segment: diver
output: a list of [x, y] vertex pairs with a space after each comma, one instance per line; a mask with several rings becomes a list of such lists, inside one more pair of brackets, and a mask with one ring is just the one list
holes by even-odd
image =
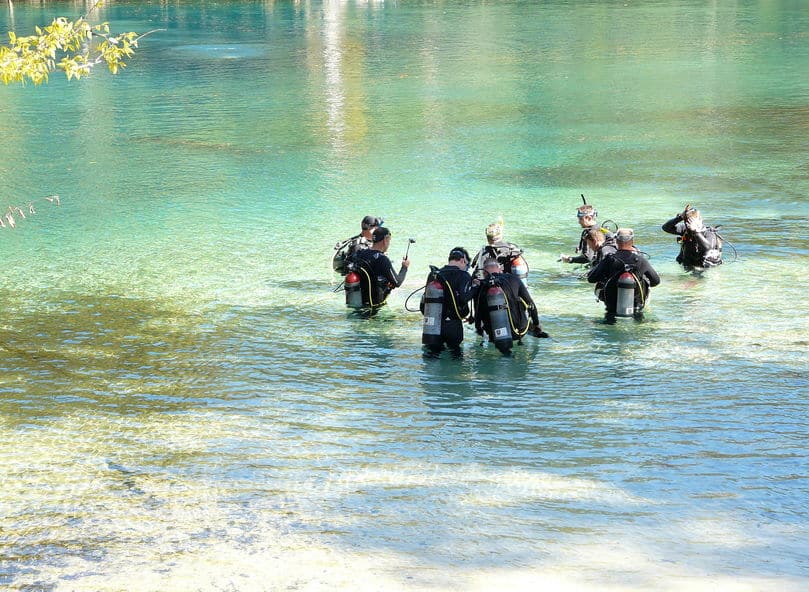
[[334, 247], [336, 252], [332, 262], [334, 270], [344, 276], [350, 271], [350, 264], [354, 256], [359, 251], [371, 248], [373, 244], [372, 236], [375, 229], [383, 225], [384, 221], [380, 218], [372, 216], [365, 216], [361, 222], [361, 233], [338, 243]]
[[585, 233], [585, 239], [588, 249], [595, 253], [592, 265], [594, 266], [601, 262], [607, 255], [615, 253], [618, 249], [615, 235], [609, 232], [605, 232], [603, 228], [597, 227], [589, 228]]
[[[617, 252], [617, 242], [614, 233], [605, 233], [602, 228], [596, 227], [587, 230], [585, 239], [588, 246], [595, 254], [592, 266], [595, 267], [607, 256]], [[599, 301], [603, 301], [603, 296], [602, 291], [604, 287], [604, 282], [597, 282], [594, 291], [596, 296]]]
[[532, 336], [539, 338], [550, 337], [542, 329], [536, 305], [523, 282], [515, 274], [504, 272], [500, 263], [495, 258], [488, 258], [483, 263], [484, 280], [473, 279], [473, 285], [479, 285], [475, 300], [476, 315], [474, 320], [476, 330], [479, 335], [486, 333], [488, 337], [502, 353], [508, 355], [515, 340], [521, 342], [522, 337], [530, 332]]
[[662, 230], [668, 233], [677, 235], [680, 248], [676, 261], [684, 266], [688, 270], [701, 270], [722, 264], [722, 251], [723, 241], [715, 227], [707, 227], [704, 223], [700, 212], [688, 204], [682, 212], [662, 225]]
[[388, 228], [380, 226], [373, 231], [372, 238], [372, 246], [368, 249], [358, 251], [355, 256], [356, 263], [360, 277], [360, 284], [363, 306], [373, 314], [384, 305], [387, 297], [393, 289], [400, 286], [404, 281], [410, 262], [407, 257], [403, 257], [399, 273], [394, 272], [392, 263], [385, 253], [389, 250], [392, 236]]
[[574, 255], [570, 255], [560, 254], [558, 261], [566, 263], [573, 263], [591, 266], [595, 265], [597, 252], [588, 244], [587, 238], [588, 234], [591, 230], [599, 230], [597, 219], [597, 211], [591, 204], [585, 204], [577, 208], [577, 220], [582, 229], [579, 242]]
[[598, 265], [591, 269], [587, 276], [588, 282], [602, 285], [601, 291], [597, 292], [599, 299], [605, 302], [607, 318], [611, 320], [618, 316], [632, 316], [639, 318], [645, 305], [648, 301], [650, 288], [656, 286], [661, 282], [659, 276], [645, 257], [634, 248], [634, 231], [629, 228], [620, 228], [615, 234], [617, 251], [604, 257]]
[[516, 274], [523, 283], [527, 284], [528, 267], [522, 255], [523, 250], [515, 244], [503, 240], [503, 224], [502, 219], [500, 222], [489, 224], [485, 230], [487, 242], [475, 256], [470, 263], [474, 269], [473, 275], [479, 279], [483, 277], [483, 265], [485, 260], [489, 258], [496, 259], [506, 272]]
[[469, 303], [479, 289], [472, 285], [472, 277], [469, 273], [470, 261], [469, 253], [462, 247], [455, 247], [449, 253], [447, 265], [439, 269], [432, 266], [425, 285], [425, 293], [420, 304], [420, 310], [424, 316], [422, 342], [430, 355], [437, 356], [445, 346], [457, 357], [461, 352], [460, 345], [464, 337], [463, 320], [470, 315]]

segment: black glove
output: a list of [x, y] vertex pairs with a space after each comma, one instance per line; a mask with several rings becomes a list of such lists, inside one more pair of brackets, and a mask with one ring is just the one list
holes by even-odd
[[532, 335], [537, 338], [548, 338], [550, 337], [548, 333], [544, 332], [539, 326], [535, 326], [532, 331]]

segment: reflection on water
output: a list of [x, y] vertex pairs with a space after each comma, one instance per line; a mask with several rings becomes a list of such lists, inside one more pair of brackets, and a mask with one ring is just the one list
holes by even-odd
[[248, 58], [266, 58], [270, 50], [267, 46], [255, 43], [254, 44], [234, 43], [227, 43], [223, 44], [199, 45], [184, 45], [176, 47], [175, 50], [178, 54], [187, 56], [194, 59], [203, 58], [218, 60], [226, 60]]
[[[805, 104], [806, 15], [785, 7], [582, 4], [574, 11], [565, 3], [270, 3], [105, 6], [105, 17], [142, 31], [161, 26], [123, 76], [0, 91], [0, 129], [6, 138], [0, 172], [12, 204], [58, 192], [63, 202], [0, 234], [5, 263], [0, 278], [0, 588], [15, 590], [493, 590], [799, 590], [807, 587], [807, 325], [802, 256], [806, 254]], [[419, 314], [404, 312], [403, 301], [456, 243], [475, 250], [487, 224], [500, 216], [531, 264], [530, 286], [551, 339], [526, 338], [507, 359], [468, 329], [461, 359], [422, 357]], [[581, 270], [555, 261], [575, 246], [580, 192], [606, 217], [631, 226], [662, 277], [642, 322], [606, 323]], [[335, 241], [356, 232], [357, 221], [367, 213], [384, 215], [394, 235], [391, 256], [398, 260], [413, 235], [410, 276], [377, 316], [364, 320], [347, 313], [329, 264]], [[698, 205], [739, 251], [718, 268], [692, 275], [674, 264], [678, 246], [659, 226], [689, 202]], [[41, 8], [15, 5], [17, 27], [41, 21]]]

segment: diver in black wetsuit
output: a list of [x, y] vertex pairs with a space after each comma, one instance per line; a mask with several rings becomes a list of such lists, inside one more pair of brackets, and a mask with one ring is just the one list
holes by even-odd
[[615, 234], [618, 249], [616, 252], [605, 256], [601, 262], [589, 272], [587, 278], [590, 283], [600, 283], [604, 286], [598, 299], [604, 300], [608, 318], [615, 318], [617, 303], [618, 278], [625, 271], [631, 272], [635, 279], [634, 305], [635, 315], [639, 316], [649, 297], [649, 289], [660, 284], [660, 277], [645, 257], [636, 251], [634, 247], [634, 232], [628, 228], [621, 228]]
[[[456, 355], [460, 354], [460, 345], [463, 340], [463, 320], [470, 315], [469, 302], [477, 292], [477, 287], [472, 285], [472, 278], [468, 271], [470, 263], [468, 251], [462, 247], [455, 247], [449, 253], [447, 265], [439, 269], [433, 268], [427, 279], [427, 284], [437, 280], [443, 285], [443, 295], [440, 334], [440, 338], [432, 339], [425, 336], [423, 342], [427, 350], [434, 355], [440, 353], [445, 344]], [[420, 306], [421, 313], [425, 313], [425, 301], [423, 297]]]
[[[475, 256], [471, 262], [473, 269], [473, 275], [480, 276], [482, 272], [484, 261], [489, 258], [494, 258], [499, 262], [505, 271], [510, 273], [514, 272], [512, 265], [515, 260], [522, 255], [523, 250], [515, 244], [503, 240], [503, 227], [502, 222], [488, 225], [485, 231], [487, 242]], [[525, 272], [527, 275], [527, 268]]]
[[597, 212], [592, 205], [586, 204], [577, 208], [577, 218], [579, 225], [583, 228], [578, 245], [575, 251], [577, 255], [569, 256], [571, 255], [560, 254], [559, 261], [567, 263], [572, 263], [588, 265], [594, 265], [594, 261], [596, 257], [596, 251], [588, 244], [587, 239], [588, 233], [592, 230], [598, 230], [597, 217]]
[[373, 233], [375, 229], [381, 226], [384, 222], [381, 218], [370, 216], [365, 216], [361, 222], [361, 233], [344, 240], [335, 245], [336, 252], [333, 258], [333, 269], [342, 275], [346, 275], [349, 271], [349, 264], [352, 262], [353, 258], [359, 251], [371, 248], [373, 244]]
[[715, 228], [705, 226], [699, 211], [689, 205], [682, 212], [662, 225], [662, 230], [668, 233], [677, 235], [680, 248], [676, 261], [689, 270], [694, 269], [700, 270], [722, 264], [722, 248], [723, 242]]
[[499, 262], [494, 259], [487, 259], [484, 263], [485, 278], [481, 281], [473, 279], [473, 284], [481, 284], [475, 299], [475, 325], [477, 333], [482, 336], [485, 330], [490, 339], [494, 341], [490, 312], [487, 297], [488, 288], [495, 286], [501, 288], [505, 295], [508, 307], [512, 339], [519, 341], [529, 332], [536, 338], [546, 338], [550, 336], [542, 330], [537, 308], [527, 288], [517, 275], [509, 273], [504, 273]]
[[[602, 228], [596, 227], [591, 227], [585, 231], [585, 240], [590, 250], [595, 253], [594, 259], [592, 263], [593, 267], [597, 266], [606, 256], [613, 254], [617, 251], [617, 243], [614, 234], [606, 232]], [[604, 286], [604, 282], [597, 282], [594, 291], [598, 299], [603, 301], [603, 296], [602, 291]]]
[[589, 251], [594, 253], [592, 264], [594, 266], [601, 262], [607, 255], [615, 253], [618, 250], [615, 235], [599, 227], [591, 227], [585, 231], [585, 240]]
[[392, 236], [388, 228], [380, 226], [373, 231], [373, 243], [371, 248], [359, 251], [355, 256], [360, 276], [360, 284], [363, 301], [363, 305], [373, 313], [385, 304], [385, 300], [391, 291], [402, 284], [405, 278], [410, 262], [408, 258], [403, 258], [399, 272], [394, 271], [391, 261], [385, 254], [389, 248]]

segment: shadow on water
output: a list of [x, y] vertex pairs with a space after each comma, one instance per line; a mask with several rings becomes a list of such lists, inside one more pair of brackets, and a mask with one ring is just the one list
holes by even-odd
[[423, 393], [425, 402], [431, 409], [436, 410], [461, 408], [473, 404], [479, 393], [475, 380], [476, 373], [472, 356], [468, 351], [462, 352], [462, 358], [455, 357], [448, 352], [443, 352], [440, 357], [423, 357], [423, 361], [418, 373], [419, 388]]
[[4, 417], [17, 422], [42, 421], [54, 416], [75, 413], [86, 407], [125, 415], [190, 409], [202, 403], [211, 403], [211, 392], [228, 393], [221, 385], [227, 381], [227, 347], [228, 321], [213, 323], [208, 318], [164, 305], [157, 301], [123, 297], [62, 294], [60, 300], [41, 304], [36, 308], [15, 311], [0, 332], [0, 366], [4, 377], [0, 386], [5, 395], [1, 404]]
[[601, 315], [595, 315], [591, 322], [593, 329], [593, 338], [598, 342], [604, 342], [614, 345], [630, 344], [651, 337], [655, 322], [653, 313], [646, 312], [630, 317], [617, 317], [604, 312], [602, 307]]
[[511, 409], [515, 402], [515, 398], [531, 396], [542, 390], [533, 388], [532, 375], [535, 371], [534, 364], [536, 357], [550, 344], [546, 339], [542, 344], [527, 336], [521, 344], [516, 341], [510, 356], [505, 356], [490, 343], [483, 343], [479, 337], [466, 339], [461, 357], [456, 357], [450, 352], [443, 352], [439, 358], [423, 356], [422, 363], [417, 375], [424, 400], [431, 410], [438, 413], [475, 408], [486, 413], [499, 408]]

